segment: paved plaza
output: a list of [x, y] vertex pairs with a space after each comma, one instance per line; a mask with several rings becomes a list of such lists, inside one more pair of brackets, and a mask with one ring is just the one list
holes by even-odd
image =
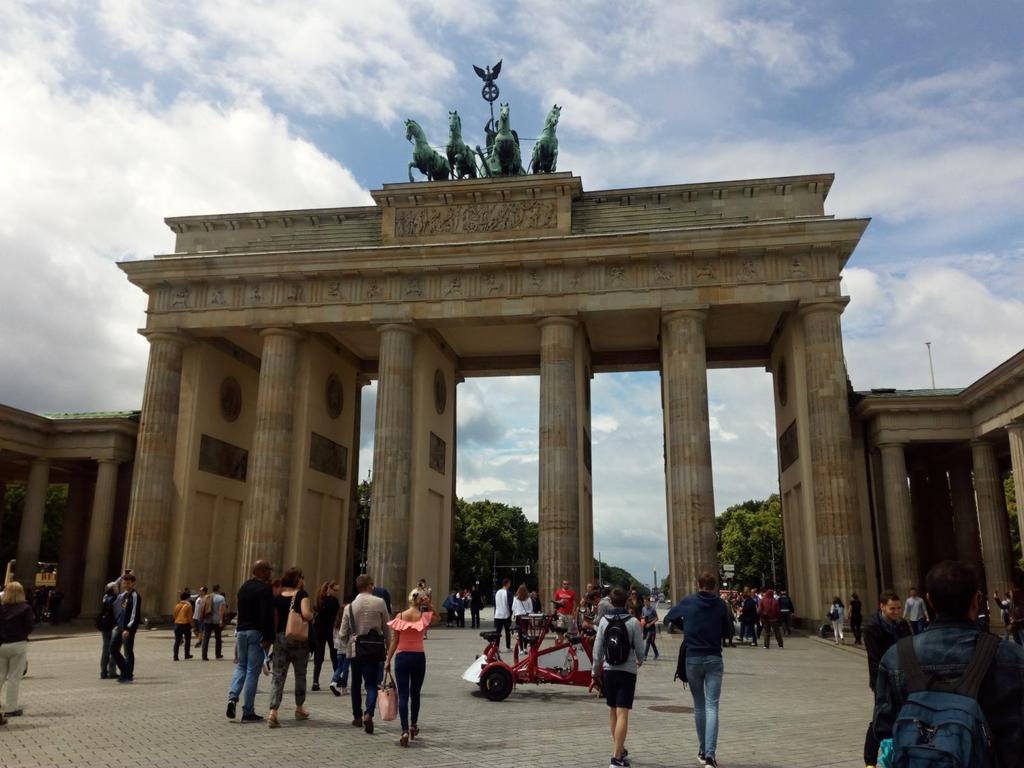
[[[538, 766], [606, 766], [610, 752], [606, 706], [583, 689], [558, 686], [518, 687], [505, 702], [492, 703], [459, 677], [484, 645], [476, 630], [432, 628], [427, 641], [428, 667], [421, 717], [421, 737], [406, 750], [397, 746], [400, 724], [379, 722], [372, 737], [352, 727], [349, 699], [334, 698], [326, 687], [330, 675], [322, 676], [323, 691], [308, 694], [312, 720], [301, 724], [291, 719], [291, 687], [287, 688], [280, 730], [228, 721], [223, 713], [232, 667], [232, 641], [228, 639], [224, 661], [171, 661], [172, 634], [164, 629], [138, 633], [136, 681], [129, 686], [99, 679], [98, 633], [43, 639], [42, 634], [30, 646], [30, 672], [21, 689], [25, 714], [0, 730], [0, 766], [143, 766], [157, 768], [195, 763], [205, 766]], [[862, 741], [871, 706], [863, 653], [833, 647], [811, 637], [792, 637], [783, 650], [746, 647], [726, 650], [719, 755], [723, 768], [845, 766], [859, 768]], [[662, 659], [642, 667], [627, 745], [637, 768], [695, 765], [697, 748], [688, 691], [672, 680], [679, 636], [665, 635]], [[263, 677], [256, 711], [266, 714], [270, 678]]]

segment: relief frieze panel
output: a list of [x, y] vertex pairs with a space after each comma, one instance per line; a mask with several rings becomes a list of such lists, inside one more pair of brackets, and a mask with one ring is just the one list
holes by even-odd
[[493, 266], [455, 271], [400, 271], [352, 273], [316, 279], [281, 278], [229, 283], [206, 283], [203, 279], [191, 284], [163, 284], [154, 295], [158, 311], [178, 312], [227, 308], [258, 308], [312, 306], [320, 304], [357, 304], [400, 302], [479, 300], [523, 296], [666, 289], [726, 285], [744, 285], [804, 280], [831, 273], [834, 252], [793, 253], [769, 247], [762, 255], [729, 251], [708, 255], [685, 252], [659, 255], [627, 262], [612, 262], [593, 259], [583, 263], [548, 262]]
[[477, 233], [553, 229], [557, 227], [557, 207], [554, 201], [516, 201], [500, 203], [483, 203], [472, 205], [436, 206], [413, 208], [400, 208], [395, 211], [395, 236], [402, 238]]

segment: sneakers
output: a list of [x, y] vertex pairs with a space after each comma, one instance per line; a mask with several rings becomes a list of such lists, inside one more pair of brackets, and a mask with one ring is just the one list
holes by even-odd
[[698, 763], [701, 768], [703, 768], [705, 764], [705, 756], [704, 754], [701, 750], [698, 754]]
[[319, 683], [314, 683], [312, 686], [312, 691], [316, 692], [321, 690]]
[[718, 768], [718, 764], [715, 757], [711, 756], [706, 756], [704, 759], [704, 768]]
[[226, 713], [226, 717], [233, 720], [236, 716], [236, 706], [237, 702], [233, 700], [229, 700], [227, 704]]
[[334, 696], [339, 697], [342, 695], [340, 690], [337, 684], [332, 681], [329, 686], [330, 690]]
[[241, 722], [245, 723], [250, 722], [261, 722], [265, 719], [257, 714], [253, 713], [251, 714], [243, 714], [241, 718]]
[[611, 757], [609, 764], [609, 768], [617, 768], [621, 766], [628, 768], [632, 765], [625, 754], [621, 758]]

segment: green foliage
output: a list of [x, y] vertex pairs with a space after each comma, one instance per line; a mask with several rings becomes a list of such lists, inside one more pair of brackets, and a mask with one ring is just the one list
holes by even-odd
[[637, 589], [638, 595], [642, 598], [650, 594], [650, 590], [643, 581], [624, 569], [605, 563], [594, 558], [594, 574], [598, 573], [599, 566], [602, 581], [604, 585], [626, 589], [633, 587]]
[[776, 582], [781, 585], [786, 583], [786, 570], [781, 501], [777, 493], [764, 500], [750, 500], [730, 507], [716, 518], [716, 536], [720, 563], [731, 563], [735, 565], [735, 574], [729, 586], [762, 586], [772, 580], [772, 549], [774, 545]]
[[[64, 484], [48, 486], [40, 549], [39, 560], [43, 562], [58, 562], [61, 536], [68, 497], [68, 486]], [[4, 565], [16, 556], [17, 540], [24, 508], [26, 489], [24, 485], [13, 485], [7, 487], [2, 503], [2, 533], [0, 533], [0, 562]]]
[[[453, 543], [452, 587], [470, 586], [476, 579], [488, 590], [492, 583], [492, 574], [495, 563], [499, 566], [530, 566], [530, 574], [526, 576], [524, 568], [515, 571], [513, 580], [533, 588], [537, 586], [538, 524], [527, 519], [521, 508], [487, 500], [471, 502], [459, 499], [456, 506]], [[499, 568], [497, 577], [513, 576], [512, 570]]]
[[1013, 550], [1014, 561], [1020, 569], [1024, 569], [1024, 556], [1022, 556], [1022, 544], [1020, 535], [1017, 502], [1013, 475], [1008, 475], [1004, 480], [1004, 490], [1009, 517], [1010, 537]]

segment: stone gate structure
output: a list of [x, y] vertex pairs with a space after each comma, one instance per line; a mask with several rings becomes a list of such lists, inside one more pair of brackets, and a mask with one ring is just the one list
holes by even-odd
[[124, 561], [159, 591], [165, 611], [179, 585], [203, 579], [214, 563], [228, 564], [239, 578], [255, 557], [303, 565], [311, 576], [346, 574], [351, 563], [361, 385], [378, 378], [369, 568], [377, 582], [400, 594], [421, 576], [441, 588], [447, 587], [455, 477], [455, 387], [464, 376], [540, 374], [540, 581], [546, 595], [562, 577], [580, 584], [592, 578], [592, 505], [589, 386], [596, 371], [661, 370], [670, 565], [675, 584], [691, 584], [702, 568], [717, 568], [706, 374], [708, 367], [768, 367], [776, 376], [788, 530], [800, 530], [804, 546], [791, 551], [797, 598], [818, 605], [827, 594], [867, 590], [866, 568], [874, 569], [874, 548], [865, 538], [868, 510], [857, 488], [840, 320], [847, 300], [840, 295], [840, 272], [869, 222], [824, 215], [831, 174], [586, 192], [577, 176], [559, 174], [466, 181], [384, 185], [369, 207], [183, 217], [166, 220], [177, 236], [174, 254], [120, 264], [131, 281], [147, 292], [150, 352]]
[[442, 592], [449, 582], [456, 457], [456, 386], [465, 376], [540, 375], [540, 587], [548, 596], [563, 577], [580, 584], [593, 578], [590, 377], [602, 371], [657, 370], [661, 372], [670, 567], [676, 594], [686, 591], [700, 569], [715, 568], [714, 509], [706, 372], [713, 367], [759, 367], [772, 372], [790, 592], [803, 615], [815, 616], [833, 596], [859, 591], [869, 606], [882, 586], [906, 593], [936, 560], [953, 556], [980, 564], [990, 592], [1006, 590], [1016, 577], [1002, 480], [1024, 477], [1024, 350], [963, 390], [851, 392], [842, 352], [840, 275], [868, 221], [836, 218], [823, 214], [832, 175], [821, 175], [584, 192], [580, 178], [559, 173], [472, 181], [384, 185], [368, 207], [183, 217], [166, 220], [177, 236], [174, 253], [120, 265], [150, 299], [144, 333], [151, 348], [141, 419], [137, 413], [33, 415], [0, 405], [0, 485], [25, 484], [25, 506], [17, 537], [17, 578], [29, 585], [39, 552], [48, 484], [69, 484], [57, 581], [70, 612], [94, 613], [101, 586], [125, 565], [136, 569], [151, 614], [168, 614], [182, 585], [220, 582], [230, 596], [255, 558], [267, 557], [278, 567], [300, 564], [311, 582], [344, 578], [356, 569], [361, 542], [354, 541], [361, 387], [378, 379], [368, 570], [397, 595], [423, 576]]

